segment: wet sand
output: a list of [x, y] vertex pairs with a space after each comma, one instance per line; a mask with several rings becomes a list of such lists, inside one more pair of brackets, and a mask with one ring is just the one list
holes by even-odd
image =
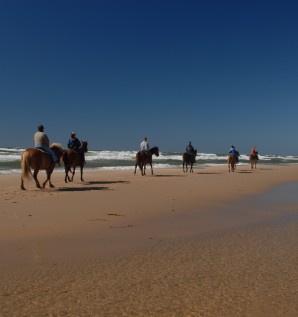
[[55, 173], [53, 181], [57, 189], [35, 190], [32, 183], [25, 192], [20, 191], [18, 176], [1, 176], [0, 249], [1, 259], [0, 316], [296, 316], [298, 311], [297, 301], [298, 287], [297, 211], [298, 205], [295, 195], [298, 178], [298, 166], [261, 166], [252, 172], [247, 166], [238, 166], [236, 174], [228, 173], [226, 168], [196, 169], [194, 175], [185, 175], [179, 170], [155, 170], [155, 176], [131, 176], [131, 171], [86, 173], [86, 183], [63, 184], [63, 174]]

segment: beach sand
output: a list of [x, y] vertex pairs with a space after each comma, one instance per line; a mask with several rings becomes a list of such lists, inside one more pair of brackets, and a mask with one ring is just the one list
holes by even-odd
[[[193, 174], [185, 174], [179, 169], [154, 169], [155, 175], [142, 176], [131, 171], [89, 171], [84, 174], [85, 182], [80, 182], [77, 174], [74, 183], [64, 184], [64, 173], [54, 172], [52, 179], [55, 189], [36, 190], [33, 182], [26, 184], [27, 191], [20, 191], [20, 175], [0, 175], [0, 316], [298, 316], [298, 215], [298, 199], [278, 199], [278, 192], [271, 192], [276, 185], [298, 182], [298, 166], [259, 165], [255, 171], [248, 166], [237, 166], [236, 173], [228, 173], [227, 167], [210, 167], [195, 169]], [[267, 200], [257, 198], [268, 194]]]

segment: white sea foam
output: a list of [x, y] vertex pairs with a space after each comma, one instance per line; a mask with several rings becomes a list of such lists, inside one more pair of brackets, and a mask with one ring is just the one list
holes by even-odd
[[[130, 170], [134, 168], [135, 157], [137, 152], [135, 151], [123, 151], [93, 150], [86, 153], [86, 158], [87, 164], [85, 168], [92, 170], [96, 169], [117, 170], [125, 169]], [[20, 165], [21, 153], [25, 149], [15, 148], [8, 148], [0, 147], [0, 174], [18, 173]], [[159, 168], [181, 168], [182, 164], [182, 160], [183, 152], [160, 152], [159, 157], [153, 156], [153, 166]], [[227, 154], [202, 153], [198, 153], [196, 160], [195, 166], [221, 166], [226, 165], [227, 159]], [[260, 163], [269, 163], [276, 164], [283, 163], [298, 164], [298, 156], [265, 155], [259, 155]], [[240, 165], [245, 165], [249, 163], [249, 154], [242, 154], [240, 157]]]

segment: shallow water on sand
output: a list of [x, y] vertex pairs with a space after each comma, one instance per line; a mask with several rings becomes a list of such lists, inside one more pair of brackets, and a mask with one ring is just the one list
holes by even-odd
[[3, 275], [0, 290], [0, 315], [7, 316], [169, 316], [227, 316], [248, 317], [297, 316], [298, 270], [297, 234], [298, 224], [298, 199], [297, 195], [298, 183], [280, 185], [263, 194], [244, 198], [237, 201], [214, 208], [209, 218], [201, 213], [193, 213], [177, 215], [173, 212], [172, 221], [166, 220], [176, 226], [185, 225], [184, 236], [157, 241], [153, 246], [144, 248], [135, 253], [107, 258], [97, 257], [80, 262], [50, 262], [33, 266], [25, 271], [21, 270]]

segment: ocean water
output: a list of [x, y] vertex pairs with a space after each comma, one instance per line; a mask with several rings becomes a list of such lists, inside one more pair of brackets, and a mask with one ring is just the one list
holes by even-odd
[[[107, 170], [120, 169], [134, 169], [136, 151], [117, 151], [91, 150], [86, 154], [86, 165], [85, 169], [103, 169]], [[21, 154], [25, 149], [12, 148], [0, 148], [0, 174], [20, 173], [21, 170], [20, 163]], [[153, 166], [160, 168], [182, 168], [182, 152], [160, 152], [160, 156], [158, 157], [153, 156]], [[226, 165], [227, 159], [227, 154], [202, 153], [198, 153], [195, 165], [197, 167], [211, 166]], [[298, 164], [298, 156], [261, 155], [259, 155], [259, 163], [264, 164]], [[249, 165], [249, 155], [240, 155], [240, 161], [239, 165]], [[63, 166], [56, 169], [59, 169], [63, 170]]]

